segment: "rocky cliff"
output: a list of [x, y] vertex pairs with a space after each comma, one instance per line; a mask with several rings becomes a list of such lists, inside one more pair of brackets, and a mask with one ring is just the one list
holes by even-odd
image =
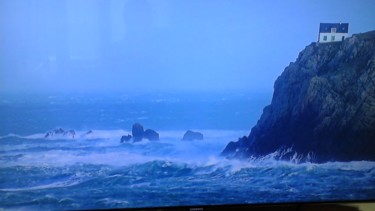
[[263, 156], [275, 152], [279, 159], [291, 159], [297, 157], [302, 161], [307, 159], [316, 162], [362, 160], [375, 160], [375, 31], [365, 33], [354, 35], [342, 42], [323, 44], [312, 43], [301, 52], [295, 62], [290, 64], [277, 79], [274, 85], [274, 92], [271, 104], [265, 107], [261, 116], [257, 123], [252, 129], [249, 135], [241, 138], [236, 142], [230, 142], [221, 154], [233, 158], [243, 158]]

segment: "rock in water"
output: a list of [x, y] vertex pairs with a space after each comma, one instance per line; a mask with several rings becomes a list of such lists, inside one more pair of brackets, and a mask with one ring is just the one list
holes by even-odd
[[91, 130], [88, 131], [80, 135], [80, 138], [83, 139], [90, 139], [94, 137], [94, 132]]
[[66, 131], [64, 134], [64, 136], [66, 136], [70, 137], [75, 138], [75, 136], [76, 132], [73, 130], [68, 130], [70, 131]]
[[132, 134], [134, 143], [135, 142], [141, 141], [143, 138], [144, 133], [144, 129], [142, 125], [138, 123], [134, 123], [136, 124], [133, 124], [132, 129]]
[[121, 141], [121, 143], [124, 142], [130, 141], [131, 138], [133, 138], [133, 142], [138, 142], [142, 140], [143, 138], [153, 141], [159, 140], [159, 134], [154, 130], [150, 129], [144, 130], [144, 127], [139, 123], [134, 123], [132, 127], [132, 135], [122, 136]]
[[64, 129], [60, 128], [56, 129], [55, 129], [52, 131], [47, 132], [44, 137], [47, 138], [54, 137], [56, 135], [63, 135], [65, 133]]
[[[228, 144], [221, 155], [237, 158], [247, 158], [253, 156], [263, 156], [282, 149], [291, 149], [302, 157], [311, 159], [316, 162], [363, 160], [375, 160], [375, 31], [354, 35], [342, 42], [319, 44], [313, 43], [306, 47], [299, 55], [296, 62], [290, 64], [277, 79], [274, 86], [274, 92], [271, 104], [265, 107], [260, 119], [250, 132], [249, 136]], [[291, 159], [291, 153], [286, 153], [280, 156], [281, 159]]]
[[155, 131], [151, 129], [148, 129], [144, 131], [143, 136], [145, 138], [151, 141], [154, 141], [159, 140], [159, 134]]
[[129, 142], [131, 139], [132, 137], [129, 133], [126, 137], [125, 135], [121, 137], [121, 143], [125, 142]]
[[184, 135], [182, 140], [186, 141], [197, 140], [203, 140], [203, 134], [199, 132], [195, 132], [190, 130], [188, 130]]
[[65, 131], [64, 129], [60, 128], [56, 129], [52, 130], [54, 131], [50, 131], [45, 134], [44, 138], [73, 138], [74, 140], [76, 132], [73, 130]]

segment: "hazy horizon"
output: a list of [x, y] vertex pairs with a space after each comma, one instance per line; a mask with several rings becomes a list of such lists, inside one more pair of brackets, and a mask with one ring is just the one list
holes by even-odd
[[0, 93], [91, 92], [118, 92], [223, 91], [247, 91], [272, 92], [274, 82], [288, 64], [295, 61], [299, 52], [312, 42], [317, 42], [319, 22], [349, 22], [349, 35], [375, 30], [375, 3], [370, 0], [356, 1], [352, 0], [344, 1], [335, 0], [327, 1], [300, 1], [296, 0], [280, 1], [247, 1], [243, 0], [231, 1], [223, 0], [217, 1], [129, 0], [90, 1], [86, 0], [31, 0], [15, 1], [8, 0], [0, 2], [0, 66]]

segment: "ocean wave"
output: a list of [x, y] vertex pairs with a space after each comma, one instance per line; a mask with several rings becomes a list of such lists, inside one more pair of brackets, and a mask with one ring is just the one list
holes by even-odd
[[109, 165], [112, 166], [124, 166], [136, 163], [141, 163], [157, 159], [152, 156], [145, 156], [141, 154], [122, 151], [110, 152], [88, 152], [76, 150], [77, 151], [58, 150], [54, 149], [40, 153], [42, 152], [28, 153], [24, 154], [16, 160], [12, 160], [0, 161], [1, 165], [5, 167], [18, 166], [63, 166], [79, 164]]
[[[303, 168], [308, 171], [317, 168], [321, 168], [358, 171], [374, 171], [375, 162], [371, 161], [362, 161], [342, 162], [314, 163], [312, 153], [305, 156], [294, 152], [292, 148], [279, 150], [266, 156], [254, 157], [244, 160], [229, 159], [219, 156], [219, 154], [225, 146], [228, 141], [237, 137], [245, 131], [217, 130], [198, 130], [205, 135], [205, 140], [189, 141], [180, 141], [185, 131], [181, 130], [170, 130], [160, 131], [160, 141], [152, 141], [144, 140], [134, 143], [120, 143], [120, 136], [130, 132], [123, 130], [94, 130], [87, 136], [81, 139], [77, 138], [75, 142], [69, 141], [52, 142], [46, 141], [32, 143], [24, 142], [12, 145], [8, 142], [4, 145], [6, 149], [0, 159], [0, 165], [8, 167], [11, 166], [61, 166], [81, 164], [106, 165], [121, 167], [132, 165], [139, 165], [150, 162], [159, 161], [172, 162], [179, 165], [187, 165], [193, 169], [199, 169], [195, 174], [203, 174], [225, 169], [226, 175], [234, 174], [245, 169], [259, 168], [264, 166], [273, 167]], [[44, 135], [40, 133], [22, 137], [27, 137], [32, 140], [39, 139]], [[87, 132], [85, 131], [76, 131], [77, 137]], [[21, 137], [14, 134], [11, 134], [15, 137]], [[280, 159], [286, 157], [290, 159]]]
[[372, 172], [375, 176], [375, 161], [351, 161], [347, 162], [329, 162], [321, 164], [320, 166], [324, 168], [331, 169], [336, 169], [346, 171], [363, 171]]
[[22, 135], [14, 134], [15, 133], [11, 133], [3, 136], [0, 136], [0, 141], [1, 139], [14, 138], [18, 138], [29, 139], [27, 138], [32, 139], [36, 139], [43, 136], [43, 134], [35, 134], [26, 136]]
[[30, 187], [14, 188], [10, 188], [0, 189], [0, 191], [7, 192], [11, 192], [28, 191], [41, 190], [45, 189], [60, 188], [69, 187], [77, 185], [85, 181], [82, 178], [78, 177], [72, 177], [68, 179], [67, 180], [54, 182], [48, 184], [38, 185]]
[[98, 200], [94, 203], [100, 207], [124, 207], [128, 206], [129, 202], [130, 201], [125, 200], [110, 198], [105, 198]]
[[[18, 194], [13, 192], [23, 192], [34, 191], [40, 193], [35, 203], [49, 201], [53, 204], [72, 206], [77, 202], [72, 199], [81, 200], [82, 194], [90, 198], [92, 204], [101, 208], [121, 206], [125, 207], [130, 205], [135, 206], [144, 195], [145, 197], [142, 203], [155, 202], [155, 196], [163, 197], [169, 194], [162, 203], [170, 201], [174, 194], [183, 194], [192, 197], [207, 197], [208, 200], [220, 198], [225, 199], [236, 197], [253, 202], [291, 200], [322, 199], [335, 199], [336, 192], [340, 193], [341, 197], [349, 197], [353, 194], [353, 190], [358, 190], [357, 185], [361, 185], [362, 191], [367, 191], [368, 195], [356, 192], [357, 196], [368, 198], [374, 195], [371, 182], [375, 176], [375, 171], [371, 169], [375, 166], [375, 162], [364, 162], [366, 161], [318, 164], [310, 163], [296, 163], [271, 159], [267, 163], [273, 165], [264, 165], [265, 159], [248, 161], [230, 160], [220, 157], [210, 157], [204, 162], [195, 162], [177, 161], [159, 158], [154, 158], [150, 160], [142, 160], [123, 166], [116, 166], [76, 164], [62, 167], [34, 168], [30, 167], [25, 168], [17, 175], [20, 179], [24, 172], [33, 171], [34, 177], [28, 179], [34, 181], [36, 177], [40, 181], [33, 187], [0, 189], [0, 191]], [[363, 166], [365, 168], [353, 168], [353, 164]], [[9, 179], [7, 185], [13, 186], [14, 182]], [[67, 186], [70, 194], [56, 195], [62, 192], [66, 194]], [[44, 184], [46, 178], [52, 182]], [[47, 197], [45, 193], [54, 193]], [[224, 197], [222, 191], [226, 192]], [[247, 195], [238, 194], [240, 192]]]
[[37, 133], [28, 135], [24, 135], [14, 134], [12, 133], [4, 136], [0, 136], [0, 139], [11, 138], [18, 138], [34, 140], [36, 139], [57, 140], [78, 140], [89, 139], [87, 140], [94, 139], [104, 139], [119, 138], [123, 135], [131, 133], [130, 131], [122, 130], [123, 129], [119, 129], [117, 130], [97, 130], [79, 131], [75, 131], [74, 129], [75, 134], [74, 137], [64, 134], [55, 134], [51, 136], [46, 137], [49, 132], [41, 133]]
[[[75, 132], [74, 139], [72, 136], [61, 134], [55, 134], [51, 136], [46, 137], [49, 132], [53, 132], [53, 130], [48, 132], [37, 133], [28, 135], [22, 135], [11, 133], [4, 136], [0, 136], [0, 139], [11, 138], [13, 137], [25, 139], [36, 139], [59, 140], [64, 139], [68, 140], [97, 139], [103, 139], [120, 138], [124, 135], [131, 134], [131, 131], [121, 129], [111, 130], [103, 130], [100, 129], [96, 130], [70, 130]], [[245, 130], [226, 130], [204, 129], [191, 129], [203, 133], [205, 138], [215, 138], [219, 139], [228, 138], [230, 140], [236, 137], [243, 136], [249, 132]], [[171, 138], [176, 139], [182, 139], [183, 135], [188, 130], [162, 130], [158, 132], [162, 139], [167, 139]]]
[[303, 163], [313, 163], [315, 159], [315, 156], [313, 152], [310, 152], [306, 154], [304, 153], [299, 153], [292, 148], [294, 147], [286, 148], [283, 147], [273, 152], [266, 155], [258, 156], [252, 156], [247, 160], [253, 160], [278, 161], [286, 161], [290, 163], [298, 163], [296, 164]]
[[246, 158], [246, 162], [264, 166], [285, 166], [306, 167], [310, 169], [319, 166], [319, 168], [334, 169], [340, 170], [357, 171], [362, 171], [373, 170], [375, 167], [375, 161], [365, 161], [367, 160], [359, 161], [331, 161], [323, 163], [318, 163], [314, 162], [315, 160], [315, 156], [313, 152], [310, 152], [306, 154], [302, 154], [297, 152], [292, 148], [282, 148], [266, 155], [257, 157], [253, 156], [247, 159]]

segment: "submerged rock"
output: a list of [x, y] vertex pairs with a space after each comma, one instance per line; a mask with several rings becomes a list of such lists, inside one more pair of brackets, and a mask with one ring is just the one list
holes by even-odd
[[188, 130], [184, 135], [182, 139], [182, 140], [186, 141], [197, 140], [203, 140], [203, 134], [199, 132], [195, 132], [190, 130]]
[[[234, 158], [246, 158], [254, 156], [263, 156], [277, 151], [281, 149], [291, 149], [302, 157], [309, 157], [316, 162], [363, 160], [375, 160], [375, 31], [356, 35], [342, 42], [322, 44], [313, 43], [305, 48], [299, 55], [296, 61], [288, 66], [275, 82], [273, 98], [271, 104], [265, 107], [261, 117], [248, 136], [228, 144], [221, 155]], [[290, 159], [287, 152], [281, 159]]]

